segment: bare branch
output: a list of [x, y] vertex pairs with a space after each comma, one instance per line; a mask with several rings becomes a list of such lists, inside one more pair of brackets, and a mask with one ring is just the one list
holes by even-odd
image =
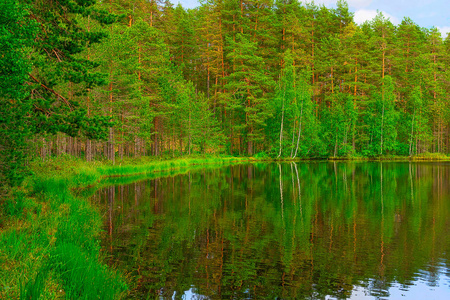
[[59, 98], [72, 110], [73, 110], [73, 108], [70, 104], [68, 100], [58, 93], [52, 89], [39, 82], [33, 75], [29, 74], [28, 74], [35, 82], [41, 85], [41, 87], [42, 87], [55, 95]]

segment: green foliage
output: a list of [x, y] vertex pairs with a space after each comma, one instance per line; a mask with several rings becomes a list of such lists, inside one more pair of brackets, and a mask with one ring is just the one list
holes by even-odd
[[[311, 73], [309, 70], [299, 73], [297, 80], [296, 99], [296, 106], [294, 112], [294, 116], [298, 118], [298, 123], [297, 142], [295, 145], [294, 156], [291, 150], [291, 157], [296, 157], [297, 155], [300, 157], [320, 157], [323, 153], [323, 143], [320, 139], [319, 135], [320, 131], [320, 122], [317, 117], [317, 107], [312, 98], [312, 88], [308, 81], [308, 79]], [[294, 148], [294, 142], [291, 147], [292, 151]]]
[[328, 141], [327, 145], [328, 153], [333, 153], [333, 157], [353, 155], [354, 151], [352, 144], [352, 137], [354, 137], [354, 133], [357, 116], [357, 111], [355, 110], [354, 99], [348, 94], [339, 93], [331, 98], [331, 104], [324, 114], [323, 134], [324, 140]]
[[253, 156], [258, 159], [262, 159], [269, 158], [268, 154], [265, 152], [261, 152], [257, 153]]
[[192, 82], [187, 82], [183, 77], [180, 69], [171, 63], [166, 61], [167, 67], [159, 79], [160, 94], [164, 104], [171, 112], [166, 115], [171, 126], [178, 128], [178, 133], [186, 136], [187, 153], [190, 154], [196, 150], [202, 153], [221, 153], [220, 147], [223, 143], [224, 137], [219, 127], [219, 124], [214, 114], [209, 108], [208, 99], [202, 94], [196, 93]]
[[271, 114], [268, 104], [268, 100], [265, 94], [274, 85], [273, 81], [264, 70], [265, 68], [263, 58], [255, 54], [258, 48], [256, 43], [251, 41], [248, 35], [238, 33], [235, 41], [230, 38], [227, 39], [228, 47], [233, 50], [226, 55], [234, 66], [234, 70], [226, 79], [227, 83], [225, 87], [231, 92], [231, 102], [226, 104], [233, 110], [233, 118], [240, 120], [245, 120], [245, 123], [234, 126], [234, 130], [239, 137], [244, 137], [247, 143], [247, 154], [251, 155], [253, 152], [253, 143], [260, 143], [263, 139], [263, 130], [266, 125], [266, 121]]
[[[298, 70], [293, 64], [293, 58], [289, 49], [284, 55], [285, 65], [280, 78], [273, 103], [274, 118], [271, 118], [268, 124], [268, 133], [275, 141], [275, 137], [279, 139], [281, 148], [277, 146], [278, 157], [282, 156], [294, 158], [297, 157], [316, 157], [321, 156], [323, 146], [319, 137], [320, 129], [320, 123], [316, 117], [315, 112], [316, 107], [312, 100], [312, 88], [308, 81], [312, 73], [308, 70]], [[278, 146], [278, 142], [273, 141], [272, 143]]]
[[371, 111], [370, 123], [372, 127], [371, 130], [371, 137], [372, 141], [370, 150], [372, 154], [377, 155], [377, 154], [381, 155], [391, 151], [395, 151], [397, 146], [396, 136], [397, 138], [397, 129], [398, 113], [395, 108], [395, 104], [394, 85], [390, 76], [386, 76], [383, 82], [381, 94], [374, 91], [372, 96], [373, 101]]
[[5, 181], [12, 185], [18, 185], [27, 173], [24, 165], [26, 158], [27, 139], [31, 137], [32, 130], [27, 116], [33, 112], [32, 102], [29, 96], [30, 90], [26, 83], [32, 65], [27, 58], [27, 52], [34, 44], [34, 37], [37, 31], [37, 22], [27, 20], [28, 8], [16, 0], [7, 0], [0, 3], [0, 45], [3, 45], [0, 49], [0, 180]]
[[109, 119], [101, 116], [89, 116], [86, 109], [77, 101], [73, 97], [74, 91], [69, 91], [65, 97], [54, 89], [66, 85], [77, 85], [79, 95], [86, 95], [87, 91], [97, 86], [105, 85], [104, 74], [92, 71], [96, 65], [88, 59], [80, 57], [79, 54], [86, 49], [88, 45], [99, 43], [106, 34], [100, 30], [95, 31], [83, 29], [78, 18], [93, 18], [104, 24], [110, 24], [117, 16], [109, 15], [94, 7], [95, 1], [88, 1], [65, 1], [61, 3], [56, 3], [52, 1], [42, 1], [31, 6], [31, 11], [39, 23], [40, 28], [45, 28], [39, 31], [36, 37], [36, 43], [31, 56], [33, 66], [32, 79], [35, 111], [31, 120], [34, 134], [63, 132], [70, 136], [86, 136], [92, 139], [107, 139], [107, 129], [106, 125]]
[[[92, 139], [105, 139], [108, 119], [101, 116], [88, 116], [87, 111], [80, 106], [78, 102], [68, 99], [55, 91], [55, 86], [68, 82], [83, 85], [84, 91], [105, 82], [99, 74], [88, 73], [94, 65], [88, 60], [78, 58], [74, 56], [84, 50], [87, 43], [98, 43], [104, 34], [97, 32], [85, 32], [78, 24], [76, 16], [81, 15], [87, 17], [93, 15], [99, 17], [100, 11], [91, 9], [95, 1], [65, 2], [56, 4], [50, 0], [25, 6], [26, 1], [7, 0], [1, 3], [0, 41], [3, 46], [1, 50], [0, 77], [1, 84], [0, 89], [1, 112], [0, 117], [0, 147], [3, 151], [0, 156], [0, 171], [10, 185], [18, 185], [27, 173], [26, 163], [28, 141], [37, 134], [44, 133], [52, 134], [63, 132], [70, 136], [83, 135]], [[103, 20], [107, 23], [111, 20]]]
[[1, 57], [0, 74], [0, 95], [3, 101], [21, 99], [25, 98], [30, 91], [24, 83], [28, 78], [28, 74], [31, 68], [30, 64], [27, 60], [26, 56], [28, 48], [35, 44], [33, 40], [37, 32], [37, 25], [35, 21], [31, 21], [27, 19], [29, 14], [28, 7], [15, 0], [4, 0], [0, 5], [0, 42], [2, 46], [0, 52]]
[[[7, 184], [18, 185], [27, 173], [26, 162], [40, 154], [42, 158], [63, 153], [85, 155], [88, 160], [105, 156], [111, 159], [152, 154], [175, 157], [195, 153], [223, 153], [241, 155], [264, 152], [273, 157], [342, 157], [419, 154], [426, 152], [447, 152], [450, 147], [445, 137], [449, 124], [448, 72], [449, 42], [441, 37], [438, 30], [421, 28], [407, 17], [396, 27], [381, 12], [371, 21], [358, 26], [344, 1], [339, 1], [335, 9], [294, 1], [270, 3], [266, 1], [205, 1], [198, 9], [186, 10], [180, 5], [174, 7], [170, 2], [146, 1], [55, 1], [5, 0], [2, 4], [0, 99], [2, 103], [0, 118], [1, 176]], [[413, 91], [420, 87], [420, 105]]]
[[[9, 215], [2, 216], [10, 219], [15, 223], [11, 217], [17, 216], [20, 220], [22, 225], [13, 225], [11, 229], [7, 218], [6, 227], [0, 233], [0, 239], [2, 258], [1, 267], [9, 274], [0, 273], [0, 279], [6, 284], [12, 286], [16, 282], [15, 287], [6, 292], [10, 298], [39, 299], [41, 296], [45, 298], [54, 298], [55, 294], [63, 292], [69, 298], [95, 299], [99, 297], [103, 299], [115, 299], [127, 288], [122, 277], [109, 269], [103, 262], [104, 258], [99, 256], [100, 247], [98, 242], [98, 238], [101, 228], [101, 220], [99, 212], [84, 199], [75, 198], [68, 189], [68, 181], [60, 178], [46, 179], [40, 178], [34, 183], [33, 196], [25, 195], [23, 191], [18, 191], [12, 195], [11, 201], [6, 203]], [[8, 270], [10, 265], [17, 266], [15, 271]], [[1, 291], [0, 296], [6, 295]], [[13, 207], [10, 202], [15, 203]]]
[[[120, 292], [125, 286], [98, 261], [98, 243], [94, 237], [99, 230], [99, 216], [91, 207], [82, 205], [68, 192], [65, 178], [50, 182], [29, 177], [28, 164], [34, 165], [37, 175], [50, 177], [59, 172], [77, 173], [70, 181], [73, 186], [93, 184], [102, 176], [143, 173], [149, 175], [168, 169], [186, 169], [193, 164], [203, 164], [205, 159], [159, 161], [185, 155], [212, 155], [224, 153], [262, 158], [349, 158], [367, 156], [383, 159], [399, 159], [401, 155], [409, 155], [413, 159], [445, 159], [450, 147], [447, 135], [450, 126], [449, 83], [450, 38], [443, 39], [436, 28], [423, 29], [407, 17], [396, 27], [381, 13], [361, 26], [356, 25], [346, 3], [340, 0], [333, 9], [311, 3], [303, 4], [298, 1], [251, 1], [205, 0], [198, 9], [186, 10], [179, 5], [175, 8], [169, 1], [21, 0], [3, 0], [0, 4], [0, 194], [2, 240], [6, 255], [3, 274], [22, 267], [27, 275], [19, 280], [16, 272], [11, 281], [18, 289], [8, 298], [38, 298], [57, 298], [56, 289], [62, 285], [68, 298], [88, 297], [81, 288], [92, 282], [85, 292], [105, 299]], [[282, 264], [290, 265], [296, 252], [289, 243], [291, 232], [278, 241], [283, 250]], [[89, 148], [101, 159], [105, 156], [118, 162], [94, 162], [89, 166], [65, 153], [88, 157]], [[243, 281], [254, 276], [249, 264], [235, 265]], [[350, 216], [356, 203], [350, 203], [348, 210], [337, 208], [335, 217]], [[235, 158], [212, 157], [211, 162], [222, 164], [240, 160]], [[178, 228], [172, 227], [165, 233], [164, 246], [170, 245], [171, 235]], [[31, 185], [39, 198], [35, 201], [25, 191]], [[111, 284], [111, 294], [100, 287], [101, 281]], [[45, 163], [38, 161], [38, 157], [59, 156]], [[277, 220], [274, 225], [278, 228], [288, 225], [284, 219]], [[15, 222], [19, 225], [17, 230], [2, 229]], [[231, 243], [238, 243], [243, 236], [230, 236]], [[227, 284], [236, 288], [240, 285], [227, 277]], [[234, 212], [235, 220], [244, 219], [244, 215]], [[290, 172], [279, 170], [280, 178]], [[391, 228], [386, 231], [386, 236], [393, 236]], [[151, 153], [156, 157], [138, 158]], [[260, 202], [262, 210], [271, 208]], [[68, 259], [76, 253], [77, 261]], [[11, 190], [3, 184], [18, 187]], [[32, 264], [34, 256], [40, 263]], [[79, 271], [73, 263], [83, 266]]]

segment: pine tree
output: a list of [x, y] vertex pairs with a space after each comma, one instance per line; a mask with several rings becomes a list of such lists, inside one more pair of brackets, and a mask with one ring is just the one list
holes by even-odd
[[368, 34], [370, 46], [371, 64], [370, 69], [371, 67], [372, 74], [367, 74], [369, 81], [378, 86], [382, 85], [382, 79], [384, 79], [386, 75], [391, 75], [392, 69], [392, 52], [394, 48], [394, 25], [380, 12], [369, 24], [371, 32]]
[[430, 108], [430, 112], [433, 116], [432, 121], [433, 134], [432, 151], [435, 152], [441, 152], [443, 148], [443, 134], [445, 130], [445, 124], [442, 122], [447, 109], [443, 97], [445, 84], [441, 71], [445, 69], [445, 64], [443, 58], [443, 43], [440, 32], [437, 28], [432, 28], [427, 35], [427, 39], [426, 48], [423, 54], [423, 57], [427, 63], [427, 67], [424, 73], [424, 80], [429, 92], [427, 96], [430, 100], [429, 106]]
[[[105, 138], [107, 130], [107, 119], [101, 116], [87, 115], [86, 109], [72, 98], [76, 90], [68, 92], [66, 87], [73, 84], [81, 88], [76, 93], [86, 95], [87, 90], [104, 83], [104, 78], [99, 74], [89, 72], [96, 66], [91, 61], [77, 56], [85, 49], [88, 43], [92, 44], [100, 42], [104, 34], [97, 31], [88, 32], [81, 27], [78, 19], [82, 16], [92, 18], [103, 24], [114, 22], [116, 17], [93, 7], [94, 2], [82, 3], [56, 3], [49, 1], [31, 2], [28, 7], [29, 15], [25, 20], [27, 8], [15, 1], [6, 2], [8, 7], [5, 11], [5, 18], [1, 18], [6, 21], [3, 30], [7, 33], [4, 38], [12, 40], [11, 45], [17, 44], [16, 50], [9, 50], [10, 55], [17, 55], [19, 68], [18, 76], [22, 76], [26, 73], [29, 95], [22, 94], [18, 100], [25, 105], [15, 112], [27, 116], [26, 122], [21, 122], [23, 130], [23, 137], [15, 139], [22, 144], [28, 138], [33, 136], [24, 133], [29, 131], [35, 136], [39, 134], [46, 135], [53, 135], [58, 132], [62, 132], [72, 137], [79, 136], [85, 136], [91, 139]], [[14, 29], [19, 42], [14, 42], [10, 20], [15, 18], [17, 25], [22, 24], [20, 28]], [[13, 88], [22, 91], [23, 82], [16, 81]], [[22, 152], [16, 164], [21, 165], [26, 155]], [[19, 57], [19, 53], [23, 53], [25, 47], [27, 47], [27, 56]], [[14, 12], [22, 9], [22, 13]], [[15, 118], [20, 121], [19, 116]]]
[[[356, 25], [345, 1], [338, 1], [335, 8], [282, 0], [206, 0], [198, 9], [188, 10], [164, 0], [59, 1], [7, 0], [3, 14], [2, 83], [1, 93], [4, 113], [1, 117], [2, 149], [16, 149], [17, 157], [6, 158], [8, 152], [2, 151], [2, 173], [12, 170], [6, 159], [21, 165], [28, 154], [40, 152], [42, 157], [65, 152], [79, 156], [85, 150], [88, 161], [104, 147], [105, 156], [111, 158], [150, 153], [158, 155], [164, 152], [172, 155], [225, 149], [228, 153], [252, 155], [264, 150], [274, 156], [307, 156], [379, 155], [390, 153], [412, 155], [426, 151], [449, 152], [449, 87], [450, 38], [442, 39], [438, 30], [421, 28], [407, 17], [396, 27], [380, 12], [375, 19], [360, 26]], [[12, 118], [24, 126], [18, 131], [8, 135]], [[108, 139], [105, 145], [94, 139]], [[32, 146], [25, 147], [27, 140], [33, 140]]]
[[28, 19], [29, 12], [27, 8], [16, 0], [5, 0], [0, 5], [0, 42], [1, 46], [0, 51], [0, 167], [0, 180], [13, 185], [18, 185], [26, 174], [27, 140], [31, 138], [33, 130], [32, 123], [29, 118], [35, 108], [30, 97], [30, 87], [26, 84], [32, 66], [27, 56], [27, 52], [34, 44], [34, 38], [38, 30], [37, 23]]
[[[273, 85], [272, 79], [264, 72], [265, 68], [263, 59], [255, 55], [257, 48], [256, 43], [250, 41], [248, 34], [241, 34], [237, 33], [236, 42], [228, 39], [228, 46], [235, 51], [228, 53], [227, 57], [231, 60], [235, 68], [234, 72], [229, 75], [226, 79], [227, 83], [226, 88], [232, 93], [233, 97], [231, 107], [238, 125], [234, 124], [234, 131], [240, 139], [245, 138], [247, 145], [247, 154], [251, 156], [254, 152], [254, 144], [262, 142], [264, 138], [263, 133], [266, 119], [271, 115], [267, 103], [267, 92]], [[239, 141], [239, 153], [242, 149], [242, 145]]]

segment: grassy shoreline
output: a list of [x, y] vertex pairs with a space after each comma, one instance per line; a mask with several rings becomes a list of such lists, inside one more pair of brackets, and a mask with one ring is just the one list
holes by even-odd
[[33, 175], [26, 179], [23, 185], [10, 191], [7, 199], [1, 203], [2, 209], [0, 213], [0, 299], [117, 299], [127, 293], [127, 278], [110, 268], [104, 263], [105, 259], [100, 250], [99, 237], [102, 230], [102, 212], [83, 197], [75, 194], [70, 190], [89, 187], [97, 188], [105, 178], [129, 176], [135, 180], [145, 174], [157, 177], [166, 174], [173, 175], [191, 169], [195, 166], [217, 166], [248, 162], [250, 158], [221, 157], [180, 159], [159, 161], [155, 160], [127, 161], [112, 165], [107, 162], [86, 162], [76, 158], [64, 157], [50, 160], [46, 162], [36, 162], [32, 164]]
[[[109, 162], [88, 162], [75, 158], [66, 156], [52, 159], [45, 162], [35, 161], [31, 166], [34, 174], [25, 180], [24, 184], [20, 187], [10, 190], [9, 197], [0, 203], [0, 299], [36, 299], [40, 297], [44, 299], [116, 299], [126, 294], [127, 288], [127, 278], [108, 267], [104, 262], [105, 258], [100, 252], [99, 237], [102, 230], [102, 214], [98, 207], [91, 204], [86, 197], [70, 191], [82, 188], [93, 188], [137, 180], [143, 177], [171, 176], [194, 169], [250, 162], [277, 162], [306, 161], [299, 159], [275, 159], [264, 157], [255, 158], [221, 157], [197, 157], [162, 160], [143, 158], [132, 160], [118, 161], [114, 166]], [[449, 161], [448, 157], [441, 155], [429, 155], [420, 157], [383, 157], [374, 159], [364, 158], [329, 158], [328, 161], [415, 161]], [[128, 176], [127, 180], [118, 178]]]

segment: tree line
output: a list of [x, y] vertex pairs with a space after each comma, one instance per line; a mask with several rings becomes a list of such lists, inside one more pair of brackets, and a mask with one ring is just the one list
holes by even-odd
[[427, 152], [449, 153], [449, 79], [450, 38], [441, 36], [437, 28], [422, 28], [406, 17], [396, 26], [380, 12], [372, 21], [356, 25], [345, 1], [338, 0], [335, 9], [292, 0], [204, 0], [196, 9], [186, 9], [161, 0], [59, 0], [4, 0], [0, 5], [1, 48], [0, 53], [0, 165], [2, 176], [11, 183], [20, 182], [25, 173], [27, 161], [37, 156], [44, 158], [66, 153], [90, 160], [103, 157], [110, 159], [143, 156], [178, 156], [196, 153], [221, 153], [238, 155], [303, 158], [318, 157], [376, 156], [390, 154], [409, 156]]

